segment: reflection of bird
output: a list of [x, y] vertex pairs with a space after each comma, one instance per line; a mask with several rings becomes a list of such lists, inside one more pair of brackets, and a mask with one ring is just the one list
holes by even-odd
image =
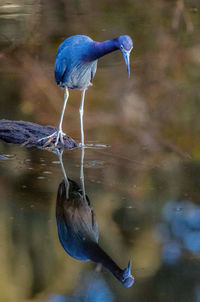
[[64, 103], [60, 120], [58, 131], [47, 137], [43, 138], [39, 140], [47, 140], [46, 144], [50, 143], [54, 139], [56, 138], [55, 147], [59, 141], [64, 144], [63, 138], [64, 134], [62, 130], [62, 124], [66, 105], [69, 94], [67, 89], [80, 89], [82, 93], [81, 103], [79, 111], [80, 115], [81, 137], [81, 146], [84, 146], [83, 116], [84, 98], [86, 89], [91, 85], [91, 81], [96, 73], [97, 64], [97, 60], [101, 57], [109, 53], [119, 49], [123, 54], [128, 71], [129, 76], [130, 75], [129, 58], [133, 45], [131, 38], [126, 35], [110, 40], [102, 42], [96, 42], [87, 36], [81, 35], [75, 35], [65, 40], [59, 47], [57, 53], [55, 65], [55, 80], [59, 86], [65, 88]]
[[119, 268], [117, 264], [104, 252], [98, 244], [98, 229], [95, 214], [91, 206], [87, 195], [84, 196], [82, 191], [78, 185], [72, 180], [68, 179], [69, 183], [68, 194], [68, 199], [66, 196], [66, 182], [63, 180], [59, 186], [57, 198], [56, 211], [56, 216], [59, 239], [66, 252], [71, 256], [79, 260], [86, 261], [91, 260], [97, 263], [101, 263], [106, 268], [111, 271], [114, 276], [126, 287], [132, 286], [134, 282], [134, 278], [131, 274], [130, 261], [127, 268], [123, 270]]

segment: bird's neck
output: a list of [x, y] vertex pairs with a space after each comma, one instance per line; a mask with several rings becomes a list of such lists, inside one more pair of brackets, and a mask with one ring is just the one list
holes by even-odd
[[90, 259], [93, 261], [97, 263], [100, 263], [114, 275], [117, 279], [121, 281], [123, 277], [123, 270], [119, 268], [119, 266], [109, 257], [97, 243], [93, 243], [93, 246], [87, 251], [91, 250]]
[[96, 42], [94, 41], [91, 46], [90, 53], [90, 58], [93, 60], [99, 59], [101, 57], [109, 53], [117, 50], [118, 48], [117, 39], [112, 39], [114, 40], [109, 40], [102, 42]]

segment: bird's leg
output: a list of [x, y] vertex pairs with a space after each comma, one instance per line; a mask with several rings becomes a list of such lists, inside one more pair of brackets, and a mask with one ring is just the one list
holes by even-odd
[[62, 111], [60, 120], [58, 129], [56, 141], [55, 145], [56, 147], [59, 141], [59, 138], [61, 142], [64, 146], [64, 142], [63, 137], [65, 134], [64, 132], [63, 134], [62, 127], [63, 119], [64, 115], [67, 102], [69, 95], [68, 89], [66, 86], [64, 94], [64, 103]]
[[59, 139], [64, 146], [64, 142], [63, 137], [65, 134], [62, 130], [62, 124], [65, 110], [69, 94], [67, 86], [65, 89], [64, 98], [64, 103], [63, 107], [59, 124], [58, 131], [55, 132], [48, 136], [42, 138], [37, 141], [39, 142], [44, 140], [47, 142], [43, 145], [46, 146], [47, 146], [56, 138], [55, 147], [58, 145]]
[[85, 195], [85, 190], [84, 175], [84, 160], [85, 150], [83, 146], [81, 148], [81, 159], [80, 174], [80, 180], [82, 189], [83, 195], [84, 200], [86, 200]]
[[83, 121], [84, 105], [85, 92], [86, 90], [85, 88], [82, 92], [81, 100], [80, 109], [79, 107], [80, 119], [81, 135], [81, 145], [79, 146], [84, 147], [84, 136]]

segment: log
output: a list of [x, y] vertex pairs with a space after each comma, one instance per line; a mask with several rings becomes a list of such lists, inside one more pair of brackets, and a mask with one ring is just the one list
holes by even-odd
[[[43, 126], [35, 123], [23, 121], [14, 121], [8, 120], [2, 119], [4, 120], [0, 120], [0, 140], [5, 142], [14, 144], [23, 145], [27, 147], [36, 147], [44, 149], [49, 149], [54, 148], [55, 138], [51, 141], [46, 140], [38, 141], [42, 138], [48, 136], [57, 131], [57, 128], [52, 126]], [[63, 136], [64, 142], [64, 149], [72, 149], [78, 147], [78, 143], [71, 138], [67, 135]], [[61, 144], [59, 142], [58, 147], [61, 147]]]

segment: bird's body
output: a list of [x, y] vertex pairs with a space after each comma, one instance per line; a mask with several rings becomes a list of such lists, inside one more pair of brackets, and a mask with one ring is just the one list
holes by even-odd
[[133, 285], [134, 279], [131, 274], [130, 261], [127, 268], [123, 270], [118, 266], [98, 244], [98, 228], [95, 214], [88, 198], [74, 181], [68, 179], [69, 183], [68, 194], [68, 198], [66, 192], [66, 180], [62, 181], [58, 189], [56, 208], [56, 219], [59, 239], [63, 247], [68, 254], [74, 258], [82, 261], [86, 261], [90, 260], [101, 264], [113, 274], [125, 287], [129, 287]]
[[87, 89], [91, 85], [91, 81], [96, 73], [97, 64], [97, 60], [93, 60], [89, 61], [87, 58], [88, 53], [91, 51], [91, 47], [93, 42], [93, 40], [86, 36], [75, 35], [69, 38], [64, 41], [59, 47], [57, 53], [55, 65], [55, 79], [57, 83], [60, 87], [66, 87], [70, 89], [81, 89], [79, 90]]
[[82, 90], [82, 95], [80, 108], [79, 110], [80, 114], [81, 136], [81, 146], [84, 146], [83, 117], [84, 98], [86, 89], [91, 85], [91, 82], [94, 77], [96, 72], [98, 59], [111, 52], [118, 50], [122, 51], [128, 71], [129, 76], [130, 75], [129, 62], [129, 58], [133, 45], [131, 38], [125, 35], [114, 39], [101, 42], [97, 42], [84, 35], [76, 35], [68, 38], [62, 42], [57, 51], [55, 66], [55, 80], [59, 86], [65, 89], [64, 104], [59, 125], [58, 132], [54, 133], [50, 136], [46, 138], [50, 141], [56, 137], [56, 147], [60, 141], [64, 145], [63, 139], [62, 124], [65, 109], [69, 94], [67, 89], [78, 89]]

